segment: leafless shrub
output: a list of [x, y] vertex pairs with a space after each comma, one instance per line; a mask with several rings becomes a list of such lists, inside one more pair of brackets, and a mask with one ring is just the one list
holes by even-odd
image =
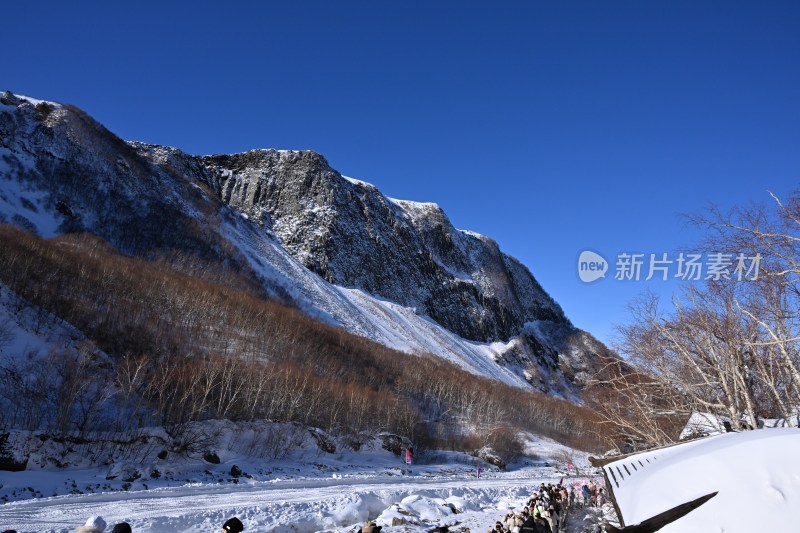
[[218, 431], [212, 430], [207, 426], [190, 422], [185, 422], [168, 426], [165, 429], [171, 439], [172, 451], [179, 454], [189, 456], [202, 454], [215, 449], [218, 445], [220, 434]]
[[294, 450], [300, 447], [303, 443], [306, 433], [306, 429], [293, 425], [278, 427], [271, 427], [264, 440], [262, 449], [265, 456], [273, 460], [280, 460], [284, 459]]
[[524, 452], [524, 447], [517, 431], [513, 428], [505, 426], [496, 428], [490, 433], [488, 444], [494, 452], [500, 456], [506, 463], [514, 462], [522, 456]]
[[55, 408], [52, 393], [54, 382], [54, 376], [50, 369], [36, 352], [29, 352], [27, 356], [16, 361], [6, 362], [0, 369], [0, 401], [2, 405], [0, 412], [0, 421], [5, 429], [22, 429], [33, 430], [45, 428], [49, 425], [50, 415]]

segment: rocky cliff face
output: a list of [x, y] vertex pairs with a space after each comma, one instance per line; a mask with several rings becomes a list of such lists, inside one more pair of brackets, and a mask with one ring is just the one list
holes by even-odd
[[[202, 252], [217, 259], [229, 257], [220, 239], [215, 235], [212, 203], [184, 176], [173, 172], [171, 168], [155, 165], [138, 153], [132, 146], [118, 138], [78, 108], [45, 102], [33, 103], [27, 99], [5, 93], [0, 96], [0, 175], [5, 181], [0, 199], [7, 207], [0, 212], [7, 219], [10, 212], [16, 224], [48, 236], [69, 231], [90, 231], [104, 237], [125, 253], [143, 255], [171, 250], [183, 250], [190, 253]], [[202, 225], [198, 223], [204, 214], [208, 216]]]
[[9, 222], [47, 236], [69, 231], [90, 231], [103, 237], [124, 252], [135, 255], [190, 254], [234, 270], [257, 287], [353, 332], [401, 349], [437, 354], [473, 371], [512, 383], [572, 396], [595, 366], [605, 347], [583, 331], [577, 330], [522, 263], [502, 253], [491, 238], [454, 228], [438, 205], [389, 199], [370, 184], [343, 177], [318, 153], [303, 151], [258, 150], [235, 155], [191, 156], [173, 148], [123, 142], [80, 110], [5, 93], [0, 96], [0, 223]]
[[329, 166], [323, 157], [313, 152], [282, 152], [267, 150], [234, 155], [205, 157], [202, 161], [208, 170], [205, 179], [223, 201], [261, 223], [275, 233], [289, 252], [307, 267], [333, 284], [361, 289], [371, 294], [411, 307], [464, 338], [479, 341], [507, 340], [520, 332], [526, 322], [541, 320], [567, 322], [563, 312], [523, 265], [500, 251], [496, 243], [487, 237], [455, 229], [437, 204], [390, 200], [372, 185], [344, 178]]

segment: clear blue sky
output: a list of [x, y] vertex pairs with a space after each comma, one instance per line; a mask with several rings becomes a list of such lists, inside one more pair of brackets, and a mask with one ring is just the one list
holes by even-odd
[[372, 182], [390, 197], [439, 202], [457, 226], [486, 234], [527, 265], [577, 325], [608, 341], [614, 324], [626, 321], [625, 303], [645, 288], [666, 294], [671, 290], [660, 282], [619, 282], [608, 278], [587, 286], [577, 278], [578, 253], [588, 247], [611, 259], [620, 252], [671, 253], [695, 238], [679, 214], [700, 212], [711, 202], [724, 208], [767, 200], [768, 189], [784, 196], [797, 187], [800, 174], [800, 2], [673, 1], [465, 2], [286, 2], [40, 2], [7, 10], [0, 37], [2, 64], [0, 89], [78, 105], [125, 139], [176, 146], [192, 154], [229, 153], [264, 147], [317, 150], [341, 173]]

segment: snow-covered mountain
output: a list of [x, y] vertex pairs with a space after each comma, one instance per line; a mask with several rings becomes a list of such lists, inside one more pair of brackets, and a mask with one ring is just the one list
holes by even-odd
[[326, 321], [396, 349], [437, 355], [477, 374], [574, 398], [607, 349], [589, 334], [574, 327], [557, 304], [519, 261], [503, 253], [491, 238], [454, 228], [444, 212], [435, 204], [397, 200], [386, 197], [372, 185], [340, 175], [321, 155], [310, 151], [257, 150], [235, 155], [193, 156], [172, 148], [122, 141], [78, 108], [5, 93], [0, 96], [0, 220], [47, 236], [85, 230], [101, 236], [124, 253], [146, 257], [165, 253], [182, 253], [220, 264], [252, 281], [256, 287]]

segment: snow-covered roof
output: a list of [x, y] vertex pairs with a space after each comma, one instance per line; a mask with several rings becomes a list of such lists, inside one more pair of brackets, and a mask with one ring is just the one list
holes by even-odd
[[[725, 425], [728, 424], [735, 427], [735, 424], [731, 424], [730, 418], [724, 416], [716, 415], [712, 413], [694, 412], [690, 417], [685, 426], [681, 432], [679, 439], [682, 440], [704, 436], [711, 436], [727, 432]], [[789, 419], [782, 418], [772, 419], [759, 418], [755, 425], [759, 428], [773, 428], [800, 427], [800, 409], [795, 409]], [[743, 414], [741, 420], [749, 423]]]
[[682, 440], [699, 436], [711, 436], [721, 434], [726, 432], [724, 422], [729, 420], [710, 413], [693, 412], [681, 433], [679, 439]]
[[664, 533], [693, 533], [718, 531], [728, 533], [749, 533], [755, 531], [782, 532], [796, 530], [796, 509], [800, 508], [800, 462], [796, 459], [800, 444], [800, 429], [765, 429], [738, 433], [728, 433], [629, 456], [607, 464], [603, 469], [625, 525], [638, 524], [665, 511], [714, 492], [719, 493], [698, 508], [659, 530]]

